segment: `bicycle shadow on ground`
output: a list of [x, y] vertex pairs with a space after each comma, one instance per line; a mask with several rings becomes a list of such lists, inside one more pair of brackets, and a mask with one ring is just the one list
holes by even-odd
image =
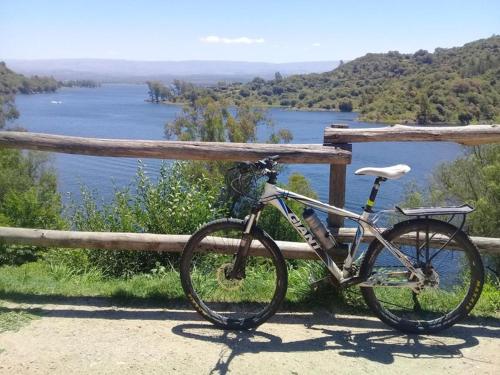
[[[416, 359], [425, 358], [463, 358], [462, 349], [474, 347], [479, 344], [478, 337], [498, 338], [500, 325], [497, 320], [493, 327], [473, 325], [469, 323], [455, 326], [437, 335], [407, 335], [391, 329], [379, 321], [359, 316], [330, 316], [329, 322], [325, 322], [323, 313], [313, 314], [302, 319], [302, 324], [309, 329], [315, 331], [314, 338], [286, 340], [267, 331], [264, 325], [256, 330], [244, 331], [226, 331], [218, 329], [208, 323], [190, 323], [177, 325], [171, 330], [174, 334], [190, 339], [206, 341], [225, 345], [228, 349], [221, 352], [219, 359], [210, 373], [227, 373], [232, 361], [240, 355], [266, 352], [279, 353], [335, 351], [340, 355], [355, 358], [362, 358], [383, 364], [392, 364], [397, 356]], [[269, 322], [289, 324], [289, 318], [280, 315], [273, 318]], [[293, 317], [294, 323], [298, 323], [301, 318]], [[284, 317], [285, 322], [281, 321]]]
[[[41, 294], [0, 291], [0, 311], [7, 312], [15, 310], [33, 313], [44, 317], [116, 319], [170, 320], [206, 322], [191, 306], [187, 300], [182, 298], [153, 299], [149, 297], [120, 298], [100, 296], [68, 296], [56, 294]], [[320, 307], [305, 308], [300, 304], [296, 305], [289, 305], [284, 307], [273, 317], [268, 321], [279, 324], [299, 324], [307, 327], [320, 324], [331, 325], [339, 325], [346, 324], [351, 327], [380, 329], [388, 327], [376, 319], [371, 318], [369, 311], [354, 311], [350, 308], [343, 311], [342, 309], [332, 312]], [[495, 328], [500, 329], [500, 319], [477, 317], [468, 317], [462, 324], [473, 335], [488, 337], [497, 337], [498, 331], [493, 330], [493, 334], [488, 334], [488, 328]], [[485, 326], [480, 330], [474, 330], [474, 326]], [[8, 303], [14, 305], [10, 307], [1, 304]], [[54, 309], [51, 305], [57, 305], [58, 309]], [[459, 329], [454, 327], [450, 330]]]
[[[438, 335], [430, 336], [406, 335], [391, 329], [376, 319], [360, 315], [334, 314], [324, 310], [307, 311], [290, 309], [282, 311], [269, 320], [273, 325], [264, 324], [256, 330], [246, 331], [224, 331], [214, 327], [199, 316], [184, 299], [172, 300], [159, 303], [147, 303], [141, 299], [122, 304], [111, 298], [101, 297], [80, 297], [50, 296], [19, 293], [0, 293], [0, 298], [15, 304], [14, 306], [0, 306], [0, 313], [14, 311], [22, 311], [38, 315], [45, 318], [67, 318], [120, 320], [124, 319], [186, 322], [172, 327], [172, 333], [186, 338], [222, 344], [227, 348], [221, 355], [213, 370], [222, 373], [227, 372], [232, 360], [243, 354], [266, 352], [301, 352], [336, 351], [339, 355], [365, 359], [384, 364], [392, 364], [397, 356], [412, 358], [463, 358], [462, 350], [479, 344], [479, 338], [498, 338], [500, 330], [500, 319], [469, 318], [463, 323], [449, 329]], [[302, 326], [312, 331], [309, 339], [289, 338], [279, 332], [281, 325], [290, 325], [289, 332], [294, 330], [294, 326]]]

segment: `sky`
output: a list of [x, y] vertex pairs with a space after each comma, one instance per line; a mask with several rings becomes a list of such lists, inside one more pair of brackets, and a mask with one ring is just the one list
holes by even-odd
[[327, 1], [275, 1], [271, 0], [233, 1], [150, 0], [146, 1], [112, 0], [0, 0], [0, 59], [94, 58], [140, 60], [220, 60], [282, 62], [336, 60], [349, 60], [371, 52], [385, 52], [389, 51], [412, 52], [422, 48], [432, 51], [437, 47], [452, 47], [500, 33], [500, 1], [471, 0], [467, 1], [428, 0], [408, 1], [361, 0]]

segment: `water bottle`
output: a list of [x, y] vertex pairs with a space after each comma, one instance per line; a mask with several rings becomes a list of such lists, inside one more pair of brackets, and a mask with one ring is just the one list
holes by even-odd
[[320, 244], [321, 248], [331, 255], [335, 253], [335, 249], [339, 246], [331, 234], [319, 218], [318, 218], [313, 209], [309, 208], [305, 208], [302, 215], [309, 228], [316, 240]]

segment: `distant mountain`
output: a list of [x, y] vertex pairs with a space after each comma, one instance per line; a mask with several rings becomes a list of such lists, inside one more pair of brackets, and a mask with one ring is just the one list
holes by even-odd
[[212, 83], [222, 80], [233, 82], [238, 81], [248, 81], [257, 76], [268, 79], [274, 77], [275, 72], [279, 72], [285, 76], [295, 74], [318, 73], [332, 70], [339, 65], [338, 61], [276, 63], [229, 61], [199, 61], [195, 60], [185, 61], [141, 61], [102, 59], [51, 59], [49, 60], [5, 60], [9, 67], [17, 72], [28, 75], [50, 75], [59, 80], [76, 80], [89, 79], [107, 82], [143, 82], [147, 80], [158, 80], [169, 81], [175, 78], [188, 80], [192, 82], [202, 82]]
[[319, 109], [360, 112], [360, 118], [367, 121], [395, 123], [402, 122], [426, 124], [433, 123], [449, 123], [500, 122], [500, 36], [493, 36], [486, 39], [479, 40], [454, 48], [437, 48], [433, 53], [423, 50], [417, 51], [413, 54], [403, 54], [396, 51], [376, 54], [372, 53], [343, 64], [334, 70], [319, 74], [294, 75], [282, 78], [278, 76], [271, 80], [256, 79], [244, 84], [234, 84], [214, 88], [214, 95], [236, 102], [246, 100], [256, 104], [280, 106], [298, 109]]

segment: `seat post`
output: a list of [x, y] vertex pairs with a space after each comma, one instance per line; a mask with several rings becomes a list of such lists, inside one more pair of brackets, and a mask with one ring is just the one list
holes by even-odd
[[364, 210], [365, 212], [372, 213], [373, 211], [373, 205], [374, 207], [376, 197], [378, 193], [380, 187], [380, 183], [385, 181], [388, 179], [380, 176], [375, 179], [369, 198], [366, 203]]

